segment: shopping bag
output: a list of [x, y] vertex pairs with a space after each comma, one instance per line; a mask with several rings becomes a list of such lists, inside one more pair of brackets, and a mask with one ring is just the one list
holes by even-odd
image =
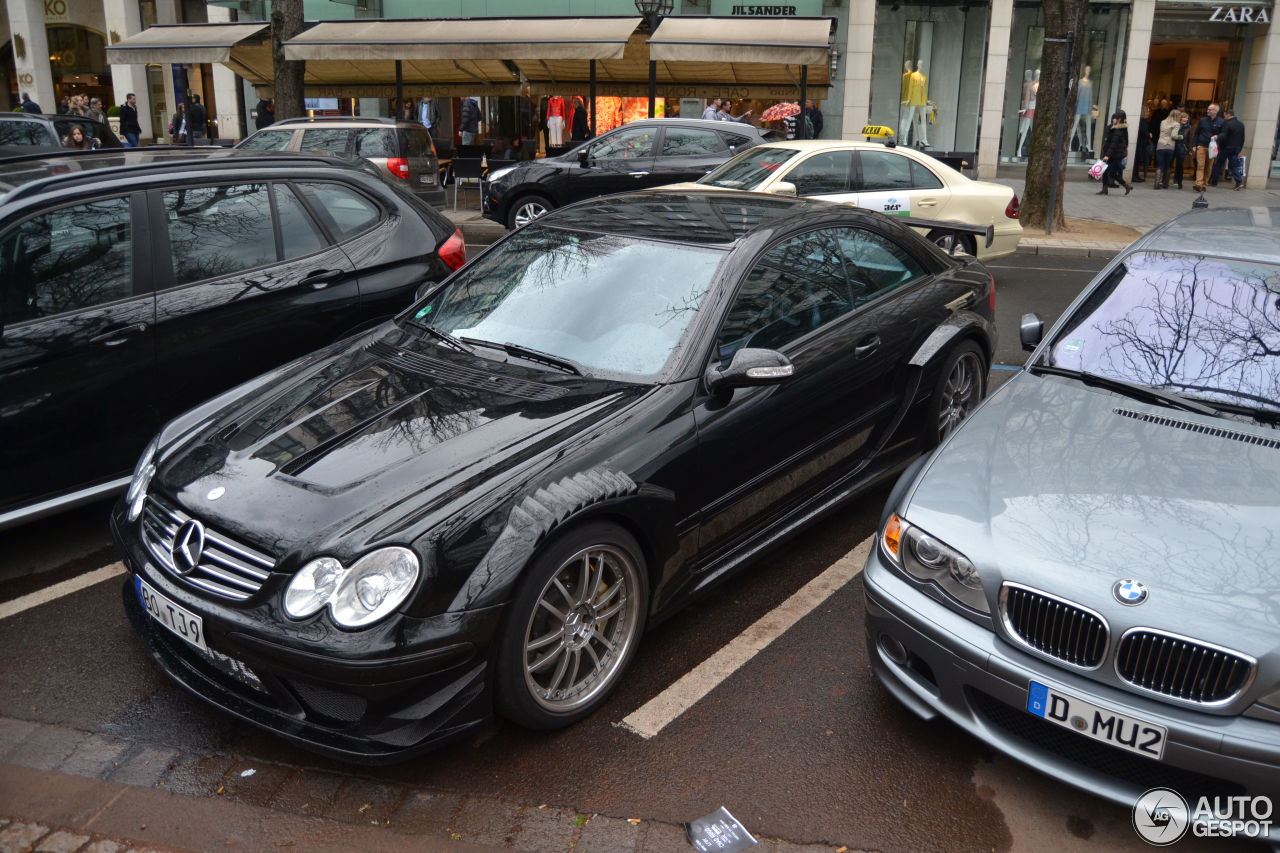
[[1088, 171], [1089, 177], [1095, 180], [1100, 180], [1105, 172], [1107, 167], [1106, 163], [1100, 160], [1096, 160], [1090, 167]]
[[1217, 157], [1219, 152], [1218, 142], [1216, 138], [1211, 138], [1208, 147], [1208, 158], [1213, 159]]

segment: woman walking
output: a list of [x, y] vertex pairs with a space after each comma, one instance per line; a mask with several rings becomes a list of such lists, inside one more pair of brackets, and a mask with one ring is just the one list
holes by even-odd
[[1110, 127], [1106, 130], [1102, 148], [1102, 160], [1108, 164], [1102, 180], [1103, 185], [1098, 195], [1107, 195], [1109, 186], [1125, 186], [1125, 196], [1132, 192], [1132, 185], [1125, 181], [1123, 175], [1123, 165], [1128, 149], [1129, 137], [1125, 111], [1119, 109], [1112, 117]]
[[1170, 171], [1175, 155], [1178, 142], [1182, 140], [1181, 120], [1182, 112], [1173, 108], [1159, 125], [1156, 149], [1156, 164], [1155, 189], [1169, 188]]

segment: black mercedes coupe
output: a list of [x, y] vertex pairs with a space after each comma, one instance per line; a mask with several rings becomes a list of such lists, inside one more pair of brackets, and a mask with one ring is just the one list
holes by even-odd
[[645, 629], [856, 492], [892, 476], [951, 430], [982, 398], [994, 343], [994, 280], [972, 257], [950, 257], [906, 226], [922, 223], [818, 201], [740, 193], [648, 191], [603, 198], [564, 208], [512, 233], [389, 322], [263, 375], [169, 422], [144, 454], [111, 523], [129, 571], [124, 603], [152, 658], [187, 690], [242, 719], [327, 755], [372, 762], [402, 759], [468, 731], [497, 713], [535, 730], [565, 726], [598, 709], [626, 671]]

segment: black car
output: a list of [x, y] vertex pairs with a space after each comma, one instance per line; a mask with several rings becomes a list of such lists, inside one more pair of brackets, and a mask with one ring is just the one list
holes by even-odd
[[376, 761], [408, 756], [467, 731], [498, 712], [527, 727], [547, 729], [571, 724], [599, 706], [625, 670], [645, 629], [850, 495], [901, 470], [980, 400], [994, 343], [992, 278], [976, 259], [951, 258], [894, 218], [829, 203], [740, 193], [651, 191], [583, 202], [514, 232], [392, 321], [281, 368], [169, 422], [139, 461], [129, 491], [113, 513], [112, 532], [129, 570], [124, 603], [152, 658], [186, 689], [232, 714], [305, 746], [345, 758]]
[[440, 213], [355, 165], [324, 155], [280, 155], [215, 149], [69, 152], [0, 162], [0, 473], [0, 528], [122, 491], [139, 452], [165, 420], [226, 389], [401, 311], [424, 282], [441, 281], [465, 260], [461, 234]]
[[0, 113], [0, 148], [8, 152], [16, 148], [25, 148], [41, 150], [62, 148], [73, 127], [80, 127], [90, 141], [93, 149], [119, 149], [124, 146], [107, 124], [82, 116], [57, 114], [51, 115], [24, 113]]
[[746, 123], [690, 119], [648, 119], [631, 122], [579, 146], [564, 154], [507, 166], [493, 160], [482, 193], [483, 216], [513, 229], [568, 203], [609, 194], [651, 188], [700, 178], [740, 151], [782, 137], [774, 131], [763, 130]]

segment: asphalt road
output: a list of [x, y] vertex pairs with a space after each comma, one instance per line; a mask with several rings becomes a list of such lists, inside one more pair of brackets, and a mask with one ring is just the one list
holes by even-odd
[[[500, 722], [477, 737], [402, 766], [352, 770], [236, 724], [173, 687], [145, 657], [122, 613], [118, 577], [0, 620], [0, 721], [31, 721], [148, 745], [169, 755], [201, 756], [190, 771], [163, 778], [170, 791], [201, 799], [221, 794], [198, 769], [240, 767], [247, 761], [284, 780], [331, 772], [355, 774], [368, 791], [413, 789], [470, 794], [515, 803], [679, 824], [726, 805], [757, 837], [806, 844], [892, 851], [1145, 849], [1129, 827], [1129, 813], [993, 754], [946, 723], [921, 723], [887, 694], [870, 673], [864, 650], [861, 579], [853, 578], [710, 691], [654, 738], [646, 740], [616, 725], [778, 606], [873, 533], [888, 487], [883, 487], [854, 502], [739, 575], [719, 592], [648, 633], [629, 676], [599, 713], [564, 732], [534, 734]], [[116, 559], [105, 531], [105, 503], [0, 534], [0, 603], [108, 564]], [[1001, 342], [992, 381], [1004, 381], [1023, 360], [1016, 323], [1023, 312], [1038, 311], [1050, 324], [1104, 262], [1020, 256], [994, 264]]]

